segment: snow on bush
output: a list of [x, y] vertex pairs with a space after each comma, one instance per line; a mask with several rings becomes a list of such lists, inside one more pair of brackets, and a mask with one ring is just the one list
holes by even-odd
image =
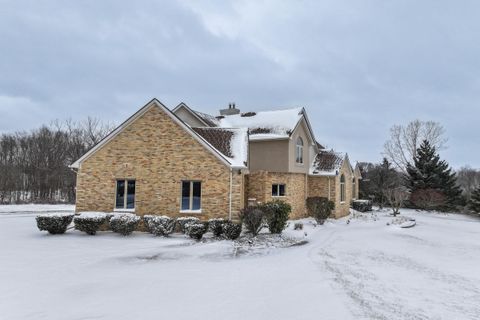
[[313, 216], [318, 223], [322, 225], [329, 216], [331, 215], [335, 205], [333, 201], [331, 201], [324, 197], [308, 197], [307, 200], [307, 207], [309, 215]]
[[276, 234], [280, 234], [286, 227], [290, 212], [291, 212], [291, 205], [283, 201], [279, 200], [275, 200], [266, 203], [261, 206], [261, 210], [265, 213], [266, 221], [270, 232]]
[[85, 232], [90, 235], [95, 235], [98, 230], [100, 229], [101, 225], [105, 223], [107, 214], [100, 212], [81, 212], [79, 216], [74, 217], [74, 221], [75, 229], [81, 231]]
[[240, 235], [242, 230], [242, 225], [240, 224], [234, 223], [230, 221], [225, 221], [222, 226], [224, 235], [227, 239], [233, 240], [237, 239]]
[[176, 220], [166, 216], [145, 215], [143, 218], [146, 226], [149, 232], [157, 236], [167, 236], [174, 232], [176, 224]]
[[40, 231], [47, 231], [51, 234], [62, 234], [66, 232], [68, 225], [72, 222], [74, 215], [73, 213], [53, 213], [49, 214], [43, 215], [38, 215], [36, 218], [37, 226]]
[[256, 206], [250, 206], [245, 208], [240, 211], [239, 217], [241, 221], [245, 226], [248, 232], [252, 233], [255, 237], [259, 233], [264, 226], [265, 220], [265, 215], [264, 211], [260, 208]]
[[212, 232], [215, 237], [220, 237], [223, 233], [223, 226], [226, 221], [222, 218], [214, 218], [216, 219], [212, 219], [208, 220], [209, 228]]
[[368, 200], [353, 200], [352, 204], [352, 208], [357, 211], [363, 212], [367, 212], [372, 211], [372, 201]]
[[195, 223], [200, 221], [199, 218], [195, 217], [180, 217], [176, 220], [181, 232], [185, 234], [187, 233], [185, 228], [187, 224], [191, 223]]
[[125, 214], [122, 214], [114, 215], [110, 220], [109, 224], [112, 231], [123, 235], [126, 236], [132, 233], [136, 228], [140, 220], [140, 217], [133, 214], [123, 213]]
[[200, 240], [207, 231], [208, 229], [208, 225], [204, 223], [198, 222], [192, 222], [185, 225], [186, 233], [189, 237], [194, 238], [192, 239]]
[[303, 230], [303, 223], [301, 222], [296, 222], [294, 225], [294, 230]]

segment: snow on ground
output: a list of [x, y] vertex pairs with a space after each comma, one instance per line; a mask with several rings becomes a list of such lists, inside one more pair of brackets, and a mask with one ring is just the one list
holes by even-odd
[[[162, 318], [193, 319], [480, 319], [480, 221], [462, 215], [423, 213], [405, 210], [401, 214], [416, 218], [417, 225], [409, 230], [386, 224], [393, 219], [385, 212], [360, 214], [314, 227], [311, 220], [304, 220], [304, 231], [294, 231], [291, 222], [285, 236], [277, 239], [264, 234], [254, 242], [244, 239], [238, 242], [206, 240], [199, 243], [179, 235], [168, 238], [156, 238], [148, 234], [136, 233], [129, 238], [103, 231], [92, 237], [72, 230], [63, 235], [49, 235], [37, 230], [34, 215], [0, 207], [0, 299], [0, 319], [158, 319]], [[305, 239], [308, 243], [291, 247], [290, 243], [302, 244]]]

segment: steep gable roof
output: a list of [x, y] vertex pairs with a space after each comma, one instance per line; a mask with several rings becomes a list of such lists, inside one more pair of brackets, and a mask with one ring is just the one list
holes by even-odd
[[[196, 140], [219, 159], [221, 162], [230, 167], [237, 168], [245, 168], [246, 166], [245, 162], [236, 161], [237, 159], [229, 157], [216, 148], [206, 139], [201, 135], [194, 131], [191, 127], [186, 124], [171, 111], [155, 98], [154, 98], [144, 106], [105, 137], [97, 144], [76, 161], [69, 166], [72, 168], [79, 168], [81, 163], [87, 159], [107, 143], [114, 138], [133, 122], [147, 112], [152, 107], [158, 107], [172, 119], [176, 123], [192, 136]], [[238, 139], [243, 138], [241, 133], [233, 135]]]

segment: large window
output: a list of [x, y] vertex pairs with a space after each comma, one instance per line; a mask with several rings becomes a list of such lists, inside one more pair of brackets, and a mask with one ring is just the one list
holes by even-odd
[[303, 152], [304, 146], [303, 139], [300, 137], [298, 137], [296, 144], [296, 163], [301, 164], [303, 164]]
[[273, 184], [272, 187], [272, 196], [275, 197], [282, 197], [286, 195], [286, 185], [284, 184]]
[[355, 199], [356, 197], [356, 179], [354, 176], [352, 179], [352, 199]]
[[182, 190], [181, 207], [181, 211], [201, 211], [201, 181], [182, 181]]
[[123, 180], [117, 180], [116, 189], [116, 198], [115, 209], [135, 209], [135, 180], [127, 180], [121, 179]]
[[340, 180], [340, 200], [341, 202], [345, 202], [346, 193], [345, 190], [345, 177], [342, 173]]

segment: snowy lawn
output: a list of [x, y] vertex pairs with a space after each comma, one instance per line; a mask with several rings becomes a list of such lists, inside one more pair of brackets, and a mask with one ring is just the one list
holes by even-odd
[[[148, 234], [135, 233], [128, 238], [104, 231], [93, 237], [70, 229], [65, 235], [51, 235], [37, 230], [32, 207], [0, 206], [0, 315], [0, 319], [291, 319], [480, 319], [480, 221], [462, 215], [425, 213], [403, 210], [401, 214], [416, 218], [417, 226], [407, 229], [385, 225], [393, 219], [385, 212], [355, 216], [348, 224], [346, 218], [328, 222], [323, 226], [314, 227], [309, 220], [304, 220], [304, 231], [294, 231], [291, 223], [285, 237], [280, 239], [264, 235], [257, 241], [250, 243], [245, 239], [239, 242], [207, 240], [199, 243], [179, 235], [168, 238], [156, 238]], [[287, 248], [292, 237], [309, 243]], [[72, 210], [74, 207], [59, 207], [60, 210]], [[56, 210], [44, 207], [42, 211]]]

